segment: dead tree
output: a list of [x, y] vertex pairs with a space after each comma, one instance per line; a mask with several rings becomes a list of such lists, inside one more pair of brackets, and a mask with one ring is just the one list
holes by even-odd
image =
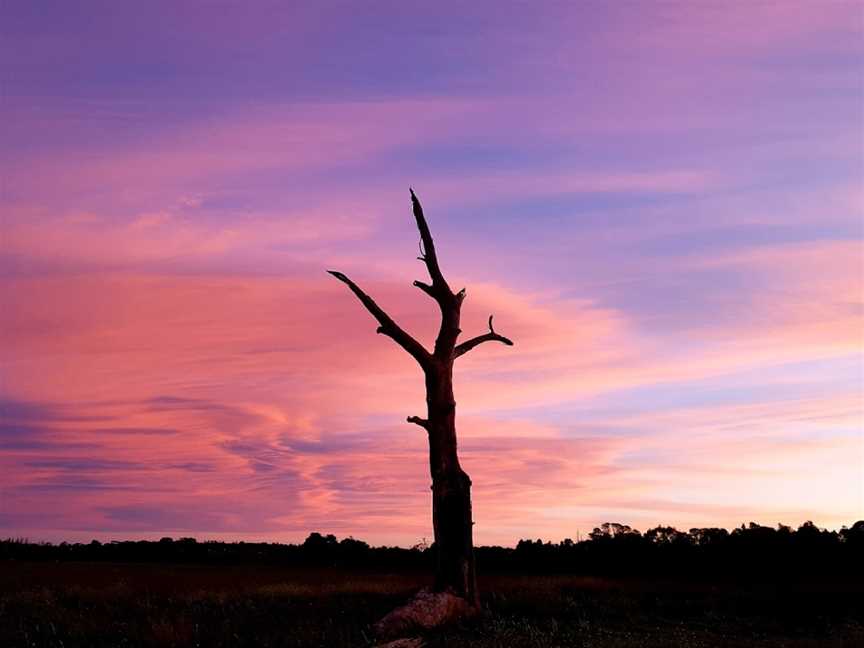
[[452, 380], [454, 360], [482, 343], [494, 340], [512, 346], [511, 340], [495, 332], [491, 314], [488, 321], [489, 331], [458, 344], [461, 308], [466, 295], [464, 288], [454, 294], [441, 272], [435, 246], [420, 204], [412, 189], [411, 196], [414, 215], [420, 236], [421, 255], [417, 258], [425, 263], [432, 283], [414, 281], [413, 284], [437, 302], [441, 316], [440, 327], [432, 353], [403, 329], [344, 273], [327, 271], [347, 285], [378, 322], [377, 333], [390, 337], [414, 358], [423, 370], [425, 378], [427, 409], [427, 417], [409, 416], [406, 420], [426, 430], [429, 442], [429, 456], [433, 496], [433, 523], [436, 554], [435, 590], [454, 593], [476, 607], [478, 600], [472, 534], [473, 525], [470, 492], [471, 480], [461, 467], [458, 459], [455, 423], [455, 405]]

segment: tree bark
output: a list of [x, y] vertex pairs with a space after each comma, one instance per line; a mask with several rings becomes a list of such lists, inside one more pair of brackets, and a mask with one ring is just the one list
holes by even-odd
[[417, 281], [413, 284], [437, 302], [442, 320], [432, 353], [400, 327], [365, 293], [343, 273], [327, 271], [347, 285], [379, 323], [378, 332], [390, 337], [416, 360], [424, 372], [427, 404], [427, 418], [411, 416], [406, 420], [425, 429], [429, 439], [429, 458], [433, 497], [433, 523], [436, 554], [435, 590], [455, 594], [474, 606], [479, 604], [473, 546], [473, 523], [471, 503], [471, 480], [461, 467], [458, 458], [453, 387], [453, 368], [454, 360], [483, 342], [495, 341], [510, 345], [512, 341], [495, 333], [489, 316], [489, 332], [457, 345], [460, 329], [461, 307], [466, 294], [465, 288], [454, 294], [447, 283], [439, 267], [435, 246], [419, 201], [411, 190], [413, 211], [421, 239], [421, 259], [426, 265], [432, 284]]
[[464, 598], [474, 605], [478, 604], [478, 597], [473, 546], [473, 523], [471, 501], [471, 480], [459, 464], [455, 423], [455, 403], [452, 386], [452, 360], [436, 363], [426, 372], [430, 470], [432, 478], [433, 504], [433, 522], [436, 558], [435, 590], [449, 591]]

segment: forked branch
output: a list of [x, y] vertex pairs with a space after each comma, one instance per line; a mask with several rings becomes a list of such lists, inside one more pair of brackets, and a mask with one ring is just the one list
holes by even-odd
[[461, 356], [475, 347], [484, 342], [491, 341], [497, 341], [509, 346], [513, 346], [513, 342], [508, 338], [500, 335], [495, 332], [493, 326], [493, 317], [491, 314], [488, 321], [489, 332], [485, 334], [472, 338], [456, 346], [454, 350], [454, 358]]
[[377, 330], [378, 333], [386, 335], [391, 338], [413, 357], [424, 369], [432, 357], [422, 344], [405, 331], [382, 309], [376, 303], [373, 299], [362, 290], [351, 280], [347, 276], [340, 272], [329, 270], [327, 272], [346, 284], [366, 308], [380, 324]]

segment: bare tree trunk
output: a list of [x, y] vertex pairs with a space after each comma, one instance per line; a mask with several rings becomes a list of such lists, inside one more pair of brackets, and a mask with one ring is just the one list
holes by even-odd
[[327, 271], [348, 286], [380, 324], [376, 332], [389, 336], [413, 356], [424, 371], [427, 403], [427, 418], [412, 416], [406, 420], [426, 429], [429, 440], [429, 456], [433, 496], [433, 520], [436, 557], [435, 590], [442, 592], [450, 592], [474, 606], [478, 605], [478, 596], [473, 547], [473, 525], [470, 490], [471, 480], [461, 467], [458, 458], [455, 422], [455, 403], [452, 380], [454, 360], [485, 341], [497, 341], [512, 346], [512, 341], [495, 333], [489, 316], [489, 332], [456, 345], [460, 330], [461, 305], [466, 295], [465, 288], [454, 294], [441, 273], [433, 241], [420, 204], [412, 190], [411, 195], [414, 214], [421, 239], [421, 261], [425, 262], [432, 281], [430, 285], [416, 280], [415, 285], [437, 302], [441, 313], [441, 324], [432, 353], [402, 329], [365, 293], [344, 274], [334, 271]]
[[471, 480], [459, 465], [455, 425], [455, 403], [452, 390], [452, 361], [434, 368], [427, 373], [427, 381], [430, 463], [433, 497], [433, 520], [436, 555], [436, 571], [435, 588], [440, 591], [448, 590], [467, 600], [474, 606], [478, 603], [473, 545], [473, 525], [470, 490]]

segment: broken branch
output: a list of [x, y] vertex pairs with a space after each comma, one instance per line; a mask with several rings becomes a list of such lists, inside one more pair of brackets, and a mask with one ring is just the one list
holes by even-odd
[[407, 422], [415, 424], [428, 430], [428, 420], [415, 416], [407, 416]]

